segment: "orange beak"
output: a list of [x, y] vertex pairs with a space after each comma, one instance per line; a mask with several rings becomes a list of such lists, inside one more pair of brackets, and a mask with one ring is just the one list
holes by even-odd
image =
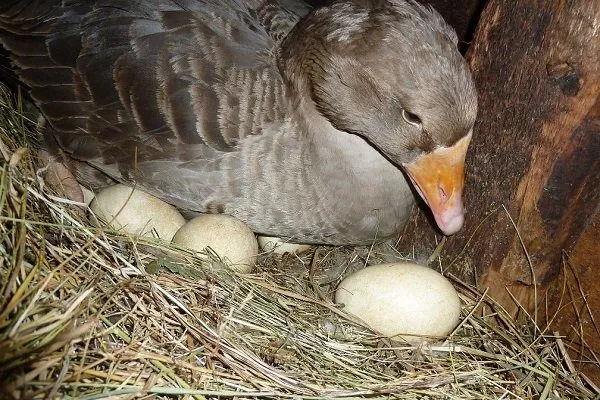
[[414, 161], [403, 165], [418, 192], [431, 209], [438, 226], [445, 235], [451, 235], [457, 232], [463, 226], [465, 211], [463, 205], [462, 196], [464, 181], [464, 171], [466, 154], [471, 138], [471, 132], [451, 147], [445, 147], [439, 148], [428, 154], [420, 157]]

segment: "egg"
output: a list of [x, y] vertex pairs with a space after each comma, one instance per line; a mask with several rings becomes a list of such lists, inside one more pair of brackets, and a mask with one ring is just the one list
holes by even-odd
[[393, 339], [403, 339], [412, 344], [416, 344], [445, 337], [458, 325], [461, 309], [461, 303], [456, 291], [450, 282], [435, 270], [416, 264], [407, 262], [403, 263], [384, 264], [367, 267], [345, 278], [336, 289], [335, 302], [344, 305], [343, 310], [358, 317], [374, 330]]
[[138, 189], [121, 184], [117, 184], [103, 189], [95, 197], [90, 204], [90, 208], [98, 218], [114, 229], [121, 230], [129, 234], [151, 237], [157, 237], [166, 241], [170, 241], [179, 228], [184, 225], [185, 219], [174, 207], [161, 200]]
[[173, 238], [173, 242], [193, 250], [202, 251], [208, 247], [212, 250], [233, 269], [240, 272], [252, 272], [258, 253], [258, 244], [255, 236], [251, 229], [241, 221], [231, 216], [222, 214], [205, 214], [191, 220], [179, 229]]
[[91, 206], [90, 205], [93, 200], [95, 196], [94, 192], [87, 188], [81, 185], [79, 185], [81, 189], [83, 196], [83, 204], [84, 202], [87, 206]]
[[276, 237], [262, 236], [258, 236], [258, 242], [262, 250], [268, 252], [272, 252], [277, 254], [292, 253], [299, 253], [308, 250], [312, 246], [304, 244], [299, 244], [288, 242]]

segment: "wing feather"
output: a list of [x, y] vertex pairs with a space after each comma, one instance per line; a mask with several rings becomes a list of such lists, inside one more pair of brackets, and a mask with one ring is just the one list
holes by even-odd
[[[165, 0], [29, 1], [19, 0], [0, 6], [0, 41], [10, 53], [20, 79], [28, 87], [48, 120], [51, 132], [62, 148], [76, 158], [124, 175], [137, 163], [155, 161], [179, 163], [218, 152], [235, 151], [237, 144], [246, 136], [260, 134], [264, 125], [282, 118], [286, 107], [284, 86], [273, 59], [275, 46], [309, 8], [305, 5], [291, 6], [292, 2], [286, 2], [281, 6], [269, 1]], [[213, 150], [201, 152], [199, 144]]]

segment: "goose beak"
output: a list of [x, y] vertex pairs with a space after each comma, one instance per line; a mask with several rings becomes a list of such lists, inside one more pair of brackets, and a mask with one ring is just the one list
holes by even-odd
[[412, 162], [403, 165], [407, 173], [421, 196], [430, 208], [438, 226], [445, 235], [451, 235], [457, 232], [463, 226], [465, 211], [463, 205], [462, 196], [464, 181], [464, 171], [466, 154], [471, 138], [471, 132], [451, 147], [445, 147], [437, 148], [432, 152], [418, 158]]

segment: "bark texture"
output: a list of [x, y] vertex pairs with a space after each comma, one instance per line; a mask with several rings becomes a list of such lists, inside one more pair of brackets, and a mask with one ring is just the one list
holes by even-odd
[[549, 292], [549, 312], [552, 331], [557, 331], [564, 336], [563, 341], [568, 349], [573, 363], [578, 370], [584, 373], [593, 381], [600, 386], [600, 365], [596, 360], [600, 359], [600, 289], [600, 275], [598, 269], [600, 262], [600, 213], [598, 213], [582, 234], [573, 249], [564, 256], [564, 267], [559, 277], [551, 286]]

